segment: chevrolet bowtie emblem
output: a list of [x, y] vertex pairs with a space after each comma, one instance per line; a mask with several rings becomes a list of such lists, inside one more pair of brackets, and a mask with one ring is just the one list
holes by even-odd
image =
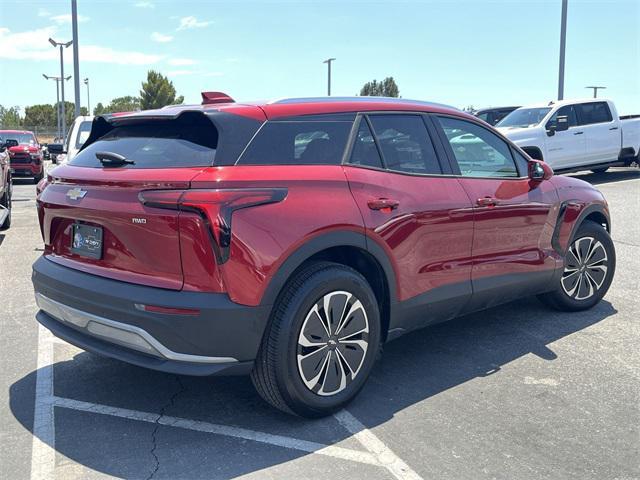
[[70, 198], [72, 200], [77, 200], [83, 198], [86, 194], [88, 192], [79, 188], [74, 188], [69, 190], [66, 194], [66, 196]]

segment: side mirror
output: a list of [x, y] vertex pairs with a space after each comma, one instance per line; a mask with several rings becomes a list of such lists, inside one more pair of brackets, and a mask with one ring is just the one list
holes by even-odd
[[569, 126], [568, 115], [558, 115], [555, 120], [547, 123], [546, 128], [548, 136], [552, 136], [556, 134], [555, 133], [568, 130]]
[[554, 174], [553, 169], [546, 163], [541, 161], [535, 160], [530, 160], [528, 166], [528, 173], [530, 179], [536, 182], [540, 182], [545, 180], [549, 180]]

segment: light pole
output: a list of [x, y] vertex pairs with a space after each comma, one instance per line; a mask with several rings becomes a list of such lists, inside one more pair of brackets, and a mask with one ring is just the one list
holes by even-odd
[[[65, 101], [64, 86], [64, 82], [60, 82], [61, 86], [61, 112], [62, 138], [64, 144], [64, 138], [66, 135], [66, 122]], [[60, 63], [61, 73], [60, 77], [64, 79], [64, 70], [63, 51], [63, 47], [67, 48], [74, 42], [70, 41], [65, 43], [63, 42], [57, 42], [50, 38], [49, 37], [49, 42], [55, 47], [59, 47], [60, 51]]]
[[328, 75], [327, 94], [329, 96], [331, 96], [331, 63], [337, 59], [335, 58], [330, 58], [322, 62], [328, 65]]
[[608, 87], [602, 86], [588, 86], [584, 88], [591, 89], [593, 89], [593, 98], [597, 98], [597, 91], [600, 89], [605, 89]]
[[564, 81], [565, 59], [566, 35], [567, 13], [568, 0], [562, 0], [561, 29], [560, 45], [559, 64], [558, 94], [558, 100], [563, 100], [564, 94]]
[[74, 88], [75, 110], [75, 117], [80, 116], [80, 89], [79, 58], [78, 26], [77, 13], [77, 5], [76, 0], [72, 0], [72, 40], [74, 47], [73, 51], [74, 73]]
[[87, 87], [87, 109], [88, 115], [91, 115], [90, 102], [89, 80], [89, 78], [85, 78], [84, 81], [84, 83]]
[[[43, 73], [43, 77], [48, 80], [55, 80], [56, 84], [56, 99], [57, 97], [56, 106], [57, 130], [57, 136], [61, 138], [61, 124], [60, 105], [60, 101], [59, 84], [61, 81], [61, 77], [49, 76]], [[66, 82], [72, 77], [68, 75], [65, 79]]]

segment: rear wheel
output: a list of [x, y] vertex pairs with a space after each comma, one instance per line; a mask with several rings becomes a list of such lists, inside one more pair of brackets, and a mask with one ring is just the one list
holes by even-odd
[[539, 296], [542, 301], [557, 309], [567, 311], [577, 311], [590, 308], [599, 302], [609, 289], [615, 270], [616, 259], [614, 245], [607, 231], [600, 225], [591, 221], [585, 221], [579, 228], [566, 253], [564, 270], [555, 291]]
[[594, 173], [597, 174], [606, 172], [609, 168], [610, 167], [603, 167], [599, 168], [597, 168], [590, 170]]
[[354, 398], [363, 386], [373, 366], [380, 344], [380, 321], [377, 300], [369, 284], [357, 271], [340, 264], [322, 262], [310, 265], [292, 278], [279, 299], [272, 320], [259, 351], [251, 378], [259, 394], [273, 406], [286, 412], [312, 418], [327, 415], [341, 408]]

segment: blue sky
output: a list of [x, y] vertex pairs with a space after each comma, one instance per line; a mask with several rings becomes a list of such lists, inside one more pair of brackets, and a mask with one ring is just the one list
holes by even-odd
[[[199, 102], [201, 90], [222, 90], [237, 99], [265, 99], [292, 96], [317, 96], [326, 94], [326, 67], [321, 60], [334, 56], [332, 94], [353, 96], [367, 80], [394, 76], [403, 97], [430, 100], [462, 107], [471, 104], [478, 107], [520, 104], [552, 100], [556, 97], [561, 1], [370, 1], [314, 2], [310, 1], [248, 2], [131, 0], [123, 1], [78, 0], [81, 78], [90, 77], [92, 106], [119, 96], [137, 94], [148, 69], [155, 69], [169, 76], [188, 103]], [[622, 113], [640, 113], [640, 2], [636, 0], [587, 1], [569, 0], [565, 98], [579, 98], [591, 95], [586, 85], [606, 85], [604, 95], [614, 100]], [[0, 104], [22, 106], [55, 102], [55, 83], [42, 79], [42, 74], [59, 75], [58, 53], [47, 41], [49, 35], [60, 41], [71, 39], [70, 1], [28, 1], [2, 0], [0, 7]], [[66, 50], [66, 74], [71, 73], [72, 51]], [[66, 84], [66, 98], [73, 100], [73, 82]], [[82, 85], [82, 105], [86, 105], [86, 88]]]

